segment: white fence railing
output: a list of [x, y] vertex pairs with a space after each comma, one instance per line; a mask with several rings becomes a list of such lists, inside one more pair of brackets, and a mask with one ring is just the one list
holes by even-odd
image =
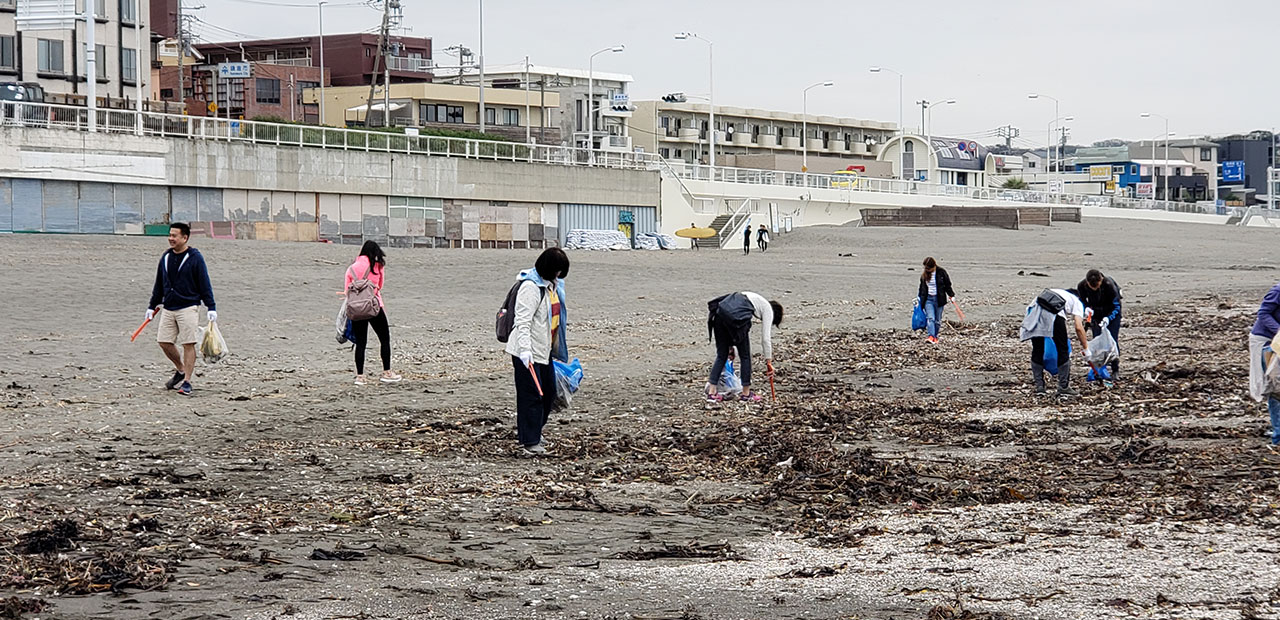
[[1099, 206], [1184, 212], [1204, 212], [1204, 207], [1195, 203], [1119, 198], [1104, 196], [944, 184], [821, 173], [808, 173], [724, 167], [711, 167], [670, 162], [669, 170], [680, 179], [816, 189], [835, 189], [855, 193], [882, 193], [1027, 203], [1057, 204], [1075, 206]]
[[[1206, 207], [1191, 203], [943, 184], [841, 175], [695, 165], [665, 160], [655, 154], [493, 141], [306, 125], [300, 125], [100, 108], [96, 112], [96, 130], [100, 132], [286, 146], [411, 154], [544, 164], [662, 171], [679, 179], [818, 189], [834, 189], [854, 193], [882, 193], [1015, 202], [1112, 207], [1183, 212], [1206, 212]], [[0, 126], [89, 130], [89, 109], [82, 107], [40, 103], [0, 101]]]
[[[629, 169], [657, 170], [661, 159], [653, 154], [611, 151], [597, 151], [568, 147], [423, 135], [416, 136], [393, 132], [201, 117], [99, 108], [96, 112], [96, 131], [115, 134], [127, 134], [286, 146], [441, 156], [557, 165], [590, 166]], [[0, 126], [13, 126], [88, 131], [89, 110], [83, 107], [0, 101]]]

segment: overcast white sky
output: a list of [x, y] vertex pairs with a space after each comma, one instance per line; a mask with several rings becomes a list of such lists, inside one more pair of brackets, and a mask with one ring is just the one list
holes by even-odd
[[[933, 133], [976, 138], [991, 144], [990, 130], [1009, 123], [1021, 129], [1023, 146], [1043, 145], [1054, 110], [1050, 99], [1028, 100], [1027, 93], [1037, 92], [1059, 98], [1061, 115], [1073, 115], [1071, 143], [1085, 143], [1104, 138], [1148, 139], [1164, 132], [1162, 120], [1138, 118], [1144, 110], [1170, 117], [1170, 130], [1183, 138], [1275, 127], [1280, 80], [1268, 78], [1267, 57], [1275, 52], [1269, 24], [1280, 24], [1280, 0], [1078, 0], [1071, 2], [1036, 0], [734, 0], [484, 0], [486, 65], [521, 62], [526, 54], [536, 64], [586, 68], [590, 53], [613, 44], [626, 44], [625, 53], [598, 55], [596, 69], [634, 75], [633, 99], [654, 98], [671, 91], [707, 92], [707, 47], [697, 41], [674, 41], [672, 33], [687, 29], [715, 42], [715, 100], [721, 105], [800, 111], [803, 87], [829, 79], [837, 84], [809, 92], [809, 112], [890, 121], [898, 120], [898, 86], [895, 74], [869, 74], [868, 67], [882, 64], [905, 74], [905, 126], [919, 126], [918, 99], [956, 99], [958, 104], [934, 108]], [[305, 0], [186, 0], [186, 6], [205, 5], [194, 13], [207, 23], [254, 38], [316, 33], [317, 10]], [[446, 60], [440, 50], [459, 43], [478, 50], [478, 0], [402, 0], [408, 34], [433, 38], [438, 63]], [[375, 30], [381, 14], [352, 0], [331, 0], [325, 11], [326, 33]], [[242, 36], [197, 24], [196, 33], [210, 40], [234, 40]]]

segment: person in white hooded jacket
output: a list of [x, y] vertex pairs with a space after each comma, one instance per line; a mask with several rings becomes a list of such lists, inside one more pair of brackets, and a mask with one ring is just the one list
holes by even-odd
[[564, 322], [563, 289], [558, 286], [558, 280], [568, 275], [569, 258], [559, 247], [544, 250], [535, 263], [534, 269], [521, 272], [516, 280], [521, 283], [515, 299], [513, 332], [505, 351], [512, 356], [515, 377], [518, 439], [524, 456], [544, 455], [547, 449], [541, 433], [556, 401], [556, 380], [552, 356], [564, 343]]

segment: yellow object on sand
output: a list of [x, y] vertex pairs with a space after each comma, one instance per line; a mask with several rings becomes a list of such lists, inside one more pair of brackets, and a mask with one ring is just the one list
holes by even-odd
[[678, 237], [694, 239], [709, 238], [717, 236], [716, 232], [713, 228], [695, 227], [690, 227], [677, 230], [674, 234]]

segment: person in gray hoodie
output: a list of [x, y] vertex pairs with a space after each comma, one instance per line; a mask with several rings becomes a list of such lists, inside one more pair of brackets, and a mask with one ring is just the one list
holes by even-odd
[[1073, 321], [1075, 334], [1079, 340], [1082, 354], [1087, 351], [1088, 341], [1084, 327], [1086, 316], [1084, 304], [1073, 291], [1066, 289], [1045, 289], [1029, 306], [1020, 331], [1020, 340], [1032, 340], [1031, 370], [1036, 394], [1046, 394], [1044, 374], [1046, 370], [1044, 358], [1046, 347], [1053, 346], [1057, 355], [1058, 383], [1057, 395], [1065, 397], [1079, 395], [1070, 385], [1070, 358], [1067, 320]]
[[569, 259], [561, 248], [547, 248], [536, 261], [534, 269], [523, 271], [516, 278], [520, 284], [515, 301], [513, 331], [505, 350], [512, 358], [515, 378], [518, 438], [523, 456], [545, 455], [548, 449], [541, 433], [556, 402], [556, 376], [552, 363], [553, 353], [564, 350], [564, 321], [563, 288], [558, 285], [559, 280], [568, 275]]

